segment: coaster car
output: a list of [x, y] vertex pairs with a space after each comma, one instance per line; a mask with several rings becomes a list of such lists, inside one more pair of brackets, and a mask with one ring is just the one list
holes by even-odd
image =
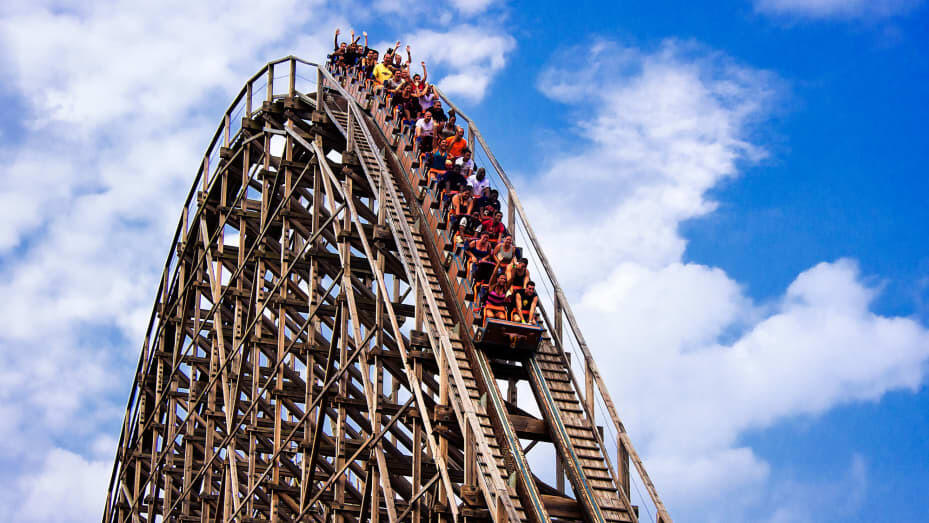
[[544, 329], [536, 325], [527, 324], [509, 321], [496, 318], [485, 318], [482, 325], [478, 330], [475, 336], [475, 345], [492, 356], [510, 359], [515, 359], [532, 356], [536, 351], [543, 336]]

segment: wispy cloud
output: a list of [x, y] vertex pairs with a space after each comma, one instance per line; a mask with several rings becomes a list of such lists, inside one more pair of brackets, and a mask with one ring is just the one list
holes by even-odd
[[799, 274], [779, 299], [757, 304], [740, 285], [719, 268], [684, 261], [686, 239], [678, 232], [681, 222], [713, 212], [716, 206], [706, 191], [769, 154], [754, 137], [758, 124], [771, 114], [773, 103], [785, 94], [785, 85], [772, 73], [741, 65], [721, 54], [690, 43], [668, 41], [650, 52], [600, 40], [583, 53], [568, 48], [566, 56], [587, 56], [583, 61], [555, 58], [539, 77], [538, 86], [550, 97], [570, 105], [579, 121], [574, 130], [587, 144], [578, 151], [553, 155], [541, 177], [525, 181], [527, 208], [561, 278], [566, 281], [587, 336], [632, 435], [647, 455], [650, 471], [680, 519], [714, 521], [713, 506], [742, 506], [717, 516], [728, 521], [759, 520], [759, 510], [773, 510], [760, 493], [771, 488], [772, 466], [740, 442], [739, 435], [799, 415], [816, 415], [848, 402], [878, 400], [887, 390], [916, 390], [924, 381], [925, 362], [929, 359], [929, 331], [911, 318], [879, 316], [870, 310], [878, 291], [867, 285], [854, 260], [825, 261]]
[[773, 15], [818, 19], [835, 18], [840, 19], [863, 18], [883, 18], [906, 13], [923, 2], [920, 0], [755, 0], [755, 7], [757, 11]]

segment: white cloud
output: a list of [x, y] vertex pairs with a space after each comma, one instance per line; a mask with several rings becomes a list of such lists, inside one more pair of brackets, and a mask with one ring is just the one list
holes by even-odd
[[478, 102], [482, 99], [493, 76], [504, 67], [507, 55], [515, 49], [516, 44], [513, 37], [503, 32], [470, 25], [461, 25], [444, 32], [429, 30], [415, 31], [404, 36], [403, 41], [410, 44], [416, 53], [416, 61], [424, 60], [430, 69], [437, 68], [441, 78], [436, 82], [430, 71], [430, 81], [435, 83], [451, 97], [461, 96]]
[[452, 0], [452, 4], [465, 15], [473, 15], [487, 10], [490, 6], [496, 2], [496, 0]]
[[882, 18], [909, 12], [923, 0], [755, 0], [755, 8], [760, 12], [776, 15], [784, 15], [815, 19], [836, 18], [844, 19], [855, 18]]
[[[539, 77], [539, 88], [550, 97], [573, 106], [584, 147], [546, 159], [547, 170], [521, 186], [529, 212], [557, 272], [573, 299], [580, 322], [615, 401], [657, 484], [677, 519], [714, 521], [708, 507], [737, 503], [743, 516], [721, 515], [724, 521], [757, 520], [759, 510], [774, 514], [769, 498], [758, 493], [772, 488], [772, 467], [738, 439], [748, 429], [763, 429], [791, 417], [820, 414], [842, 403], [879, 400], [887, 390], [914, 390], [923, 384], [929, 352], [929, 331], [911, 318], [881, 316], [870, 311], [878, 290], [866, 285], [854, 260], [823, 262], [799, 274], [780, 299], [758, 304], [721, 269], [683, 261], [686, 241], [677, 230], [682, 221], [712, 213], [716, 206], [706, 191], [768, 154], [753, 138], [755, 123], [767, 115], [784, 88], [772, 74], [736, 64], [726, 57], [691, 44], [668, 41], [651, 53], [601, 40], [585, 52], [590, 61], [570, 62], [557, 57]], [[576, 48], [565, 54], [578, 57]]]
[[[29, 3], [4, 3], [0, 8], [0, 60], [8, 92], [22, 98], [24, 135], [16, 142], [0, 144], [6, 170], [0, 204], [0, 302], [0, 426], [0, 483], [11, 486], [0, 493], [0, 520], [57, 520], [42, 507], [23, 509], [21, 504], [43, 498], [53, 501], [58, 514], [72, 514], [75, 520], [98, 519], [106, 490], [88, 476], [113, 460], [115, 444], [110, 433], [118, 429], [161, 268], [185, 197], [204, 150], [221, 115], [244, 81], [268, 60], [292, 53], [312, 61], [322, 61], [330, 49], [334, 27], [348, 28], [369, 20], [350, 5], [334, 7], [321, 1], [275, 0], [258, 5], [247, 2], [184, 2], [173, 0], [152, 4], [118, 0], [73, 5], [53, 0]], [[457, 64], [478, 76], [485, 85], [503, 65], [503, 56], [485, 52]], [[65, 438], [74, 446], [63, 451], [55, 444]], [[61, 487], [49, 484], [54, 476], [62, 475]], [[442, 41], [440, 27], [429, 34]], [[76, 481], [87, 487], [71, 488]]]
[[374, 0], [369, 7], [379, 13], [393, 15], [385, 22], [402, 27], [409, 27], [408, 19], [396, 18], [396, 15], [420, 15], [428, 18], [424, 20], [433, 23], [438, 22], [442, 25], [448, 25], [454, 16], [475, 16], [484, 13], [499, 3], [498, 0], [453, 0], [447, 3], [430, 2], [423, 0]]
[[552, 254], [563, 259], [561, 278], [573, 285], [588, 283], [601, 277], [602, 268], [620, 260], [659, 269], [680, 259], [686, 244], [676, 231], [680, 221], [706, 214], [716, 207], [703, 194], [719, 180], [736, 175], [739, 161], [760, 159], [766, 152], [746, 140], [747, 126], [774, 99], [777, 82], [771, 74], [745, 69], [717, 55], [707, 55], [691, 44], [667, 42], [652, 55], [603, 41], [584, 51], [590, 61], [567, 60], [576, 49], [555, 58], [559, 65], [547, 68], [540, 76], [539, 87], [550, 97], [576, 106], [577, 131], [590, 145], [581, 153], [548, 158], [549, 166], [535, 186], [542, 188], [529, 197], [531, 205], [564, 211], [533, 214], [557, 245], [581, 236], [590, 241]]
[[111, 471], [111, 463], [108, 457], [101, 460], [88, 460], [75, 453], [56, 447], [48, 453], [38, 474], [24, 476], [18, 486], [23, 495], [21, 509], [13, 512], [8, 506], [0, 510], [0, 515], [7, 511], [8, 521], [63, 522], [77, 522], [94, 521], [101, 517], [105, 499], [105, 494]]

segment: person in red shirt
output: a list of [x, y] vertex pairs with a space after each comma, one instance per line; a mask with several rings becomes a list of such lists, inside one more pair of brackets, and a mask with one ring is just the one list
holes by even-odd
[[505, 227], [502, 223], [502, 212], [496, 212], [491, 219], [486, 220], [482, 222], [482, 231], [487, 233], [492, 241], [496, 242], [505, 231]]
[[446, 139], [445, 142], [448, 147], [448, 153], [450, 158], [454, 158], [456, 159], [463, 156], [464, 150], [467, 149], [468, 143], [463, 137], [464, 129], [459, 127], [456, 132], [456, 135]]

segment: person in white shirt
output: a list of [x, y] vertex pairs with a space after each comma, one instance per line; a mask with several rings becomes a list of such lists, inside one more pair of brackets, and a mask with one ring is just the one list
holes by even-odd
[[423, 151], [431, 151], [433, 147], [433, 140], [435, 129], [435, 123], [430, 112], [425, 112], [422, 118], [417, 121], [415, 125], [415, 140], [418, 145], [419, 143], [419, 149]]
[[466, 149], [461, 157], [456, 160], [455, 165], [459, 167], [461, 176], [462, 176], [466, 179], [470, 177], [474, 169], [474, 163], [471, 157], [471, 151]]
[[467, 178], [467, 183], [471, 188], [473, 197], [478, 197], [482, 195], [484, 188], [490, 186], [489, 180], [486, 177], [485, 169], [482, 167], [477, 169], [476, 173]]

